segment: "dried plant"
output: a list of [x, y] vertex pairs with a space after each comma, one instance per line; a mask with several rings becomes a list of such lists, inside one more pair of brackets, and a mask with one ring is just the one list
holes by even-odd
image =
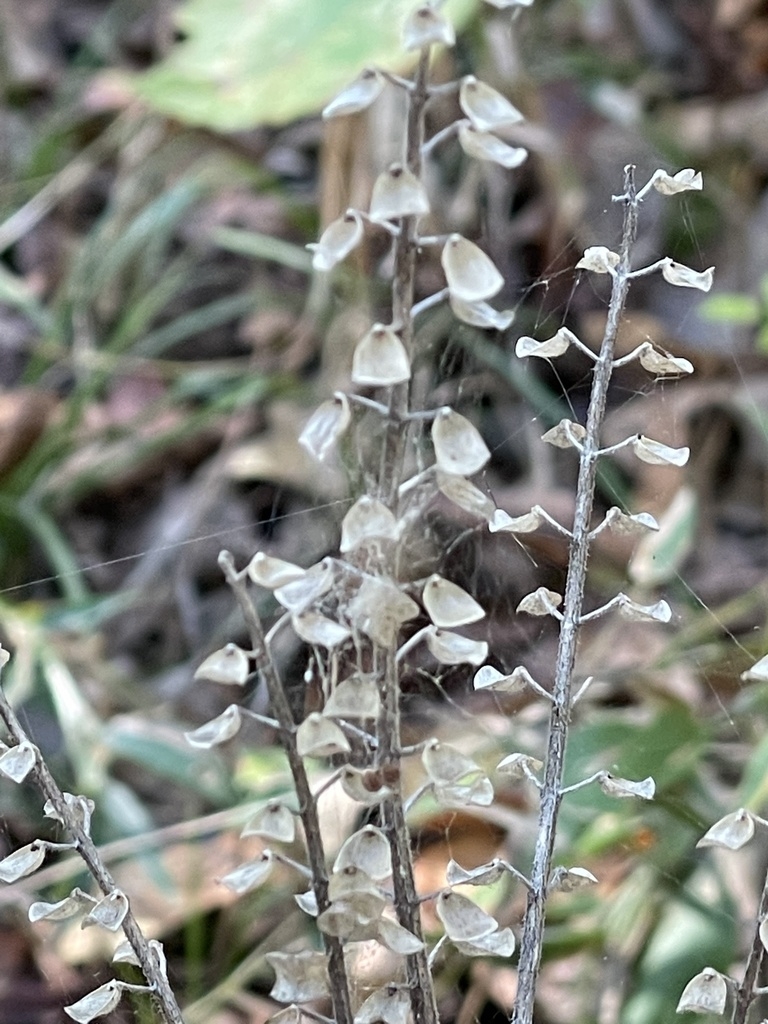
[[[592, 683], [578, 674], [577, 655], [581, 626], [611, 612], [638, 622], [668, 623], [672, 612], [664, 600], [647, 605], [622, 592], [599, 608], [584, 609], [590, 545], [605, 530], [635, 535], [658, 528], [652, 516], [612, 507], [597, 525], [592, 514], [598, 462], [625, 448], [647, 463], [682, 467], [689, 453], [640, 434], [606, 447], [600, 439], [613, 369], [635, 360], [655, 378], [692, 373], [692, 364], [645, 343], [617, 359], [613, 352], [631, 281], [658, 271], [670, 285], [709, 290], [713, 269], [698, 272], [667, 258], [633, 270], [632, 260], [639, 210], [651, 191], [666, 196], [702, 188], [701, 175], [688, 168], [672, 175], [660, 169], [639, 189], [632, 166], [625, 168], [622, 192], [613, 199], [624, 210], [620, 251], [590, 246], [576, 267], [611, 279], [611, 293], [604, 335], [597, 353], [565, 327], [547, 340], [519, 337], [516, 357], [552, 360], [575, 348], [592, 368], [592, 390], [585, 424], [564, 420], [543, 435], [544, 442], [573, 452], [579, 463], [574, 519], [564, 525], [538, 505], [517, 518], [498, 508], [476, 480], [490, 459], [490, 452], [474, 423], [451, 407], [413, 408], [411, 383], [419, 316], [445, 302], [461, 322], [489, 330], [506, 329], [514, 317], [489, 305], [505, 284], [500, 272], [481, 248], [460, 234], [430, 235], [420, 229], [432, 213], [423, 164], [436, 146], [455, 138], [468, 156], [514, 170], [528, 154], [500, 137], [523, 119], [507, 98], [472, 75], [438, 87], [429, 81], [433, 47], [454, 45], [454, 31], [438, 4], [421, 4], [406, 21], [402, 42], [419, 57], [412, 79], [368, 68], [323, 111], [327, 119], [364, 111], [387, 89], [401, 90], [407, 105], [402, 159], [380, 172], [367, 211], [352, 209], [327, 226], [313, 250], [315, 271], [327, 274], [350, 254], [370, 230], [391, 235], [393, 261], [390, 322], [373, 324], [354, 349], [351, 383], [374, 393], [337, 393], [313, 412], [300, 442], [319, 462], [331, 463], [350, 437], [364, 462], [356, 475], [368, 485], [343, 518], [339, 555], [305, 568], [260, 552], [242, 569], [223, 551], [219, 563], [247, 624], [249, 648], [229, 644], [207, 657], [196, 677], [241, 687], [256, 676], [268, 694], [271, 718], [233, 702], [222, 714], [186, 735], [193, 746], [208, 749], [232, 739], [249, 716], [275, 732], [285, 752], [295, 791], [295, 806], [269, 801], [244, 830], [274, 845], [220, 879], [233, 893], [244, 894], [267, 882], [277, 865], [289, 866], [308, 887], [296, 900], [315, 925], [323, 947], [267, 953], [276, 978], [271, 995], [287, 1006], [274, 1021], [327, 1020], [314, 1006], [329, 1001], [335, 1024], [438, 1024], [435, 966], [450, 943], [463, 955], [511, 959], [519, 946], [513, 1024], [532, 1024], [550, 894], [578, 890], [598, 881], [589, 869], [559, 864], [556, 851], [561, 804], [572, 792], [592, 784], [614, 799], [653, 800], [654, 779], [630, 780], [602, 770], [572, 785], [564, 785], [564, 761], [573, 711]], [[500, 776], [530, 783], [540, 800], [532, 864], [514, 864], [499, 858], [472, 870], [451, 861], [443, 889], [434, 894], [417, 891], [409, 823], [411, 808], [426, 795], [445, 809], [487, 807], [495, 800], [492, 779], [470, 755], [434, 736], [408, 747], [401, 728], [401, 686], [406, 660], [422, 644], [437, 664], [472, 666], [475, 690], [511, 694], [527, 691], [548, 708], [548, 728], [540, 759], [520, 752], [508, 755], [496, 766]], [[489, 644], [456, 631], [484, 619], [485, 611], [471, 594], [436, 570], [423, 580], [410, 578], [406, 541], [427, 500], [439, 492], [488, 531], [523, 536], [544, 527], [566, 539], [570, 552], [563, 596], [542, 586], [522, 599], [517, 613], [557, 619], [560, 639], [551, 681], [537, 679], [522, 665], [505, 674], [488, 663]], [[91, 806], [85, 798], [62, 794], [4, 698], [0, 708], [11, 742], [0, 758], [0, 772], [17, 782], [31, 774], [105, 895], [100, 902], [76, 889], [58, 905], [34, 904], [33, 919], [87, 911], [94, 924], [123, 930], [167, 1022], [182, 1021], [166, 979], [160, 947], [143, 939], [124, 895], [116, 889], [88, 835]], [[741, 987], [709, 969], [689, 984], [678, 1008], [722, 1012], [728, 992], [734, 992], [734, 1021], [743, 1022], [754, 995], [766, 927], [764, 893], [752, 956]], [[308, 674], [322, 692], [322, 706], [297, 719], [272, 646], [283, 629], [293, 631], [311, 650]], [[505, 876], [525, 891], [525, 909], [519, 929], [503, 925], [456, 887], [492, 885]], [[318, 797], [333, 784], [371, 818], [332, 850], [318, 816]], [[352, 978], [356, 944], [373, 942], [391, 952], [399, 964], [387, 983], [360, 997]], [[702, 842], [734, 847], [752, 836], [758, 818], [743, 810], [718, 823]], [[416, 302], [415, 277], [421, 253], [439, 247], [446, 287]], [[109, 1011], [126, 985], [113, 981], [66, 1010], [82, 1023]], [[456, 94], [462, 118], [425, 140], [425, 110], [434, 96]], [[52, 844], [41, 840], [0, 862], [0, 877], [7, 881], [32, 873]], [[282, 614], [267, 632], [253, 596], [254, 587], [270, 591]], [[422, 923], [422, 905], [430, 898], [444, 933], [429, 949]], [[300, 863], [280, 850], [297, 839], [297, 818], [307, 855]], [[314, 784], [307, 763], [320, 760], [333, 769], [320, 786]], [[414, 788], [403, 769], [420, 758], [422, 783]], [[490, 0], [517, 15], [525, 0]], [[429, 620], [421, 628], [408, 627], [420, 616]]]

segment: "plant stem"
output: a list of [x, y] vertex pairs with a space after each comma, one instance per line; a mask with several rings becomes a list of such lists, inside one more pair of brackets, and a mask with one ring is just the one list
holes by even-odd
[[[73, 814], [61, 790], [49, 770], [40, 751], [35, 747], [35, 765], [30, 774], [40, 792], [53, 807], [75, 842], [77, 851], [103, 894], [107, 896], [119, 889], [116, 882], [104, 863], [95, 844], [86, 830]], [[142, 971], [166, 1024], [184, 1024], [182, 1014], [170, 985], [153, 950], [129, 907], [121, 927], [139, 962]], [[17, 717], [0, 686], [0, 717], [15, 744], [31, 743]]]
[[746, 1024], [749, 1010], [755, 999], [755, 991], [759, 973], [764, 957], [765, 952], [759, 931], [761, 922], [768, 916], [768, 873], [766, 875], [757, 915], [757, 922], [754, 935], [742, 981], [736, 991], [736, 996], [732, 1019], [732, 1024]]
[[[394, 794], [382, 804], [382, 819], [390, 845], [393, 868], [394, 907], [400, 924], [422, 940], [420, 905], [415, 883], [410, 838], [401, 786], [400, 684], [394, 644], [390, 649], [378, 649], [376, 655], [381, 703], [376, 760]], [[378, 491], [381, 500], [397, 513], [398, 487], [402, 479], [407, 434], [410, 396], [409, 383], [391, 387], [379, 470]], [[414, 285], [417, 250], [416, 237], [417, 217], [406, 217], [401, 220], [401, 229], [394, 241], [394, 275], [392, 287], [392, 322], [400, 332], [406, 351], [413, 355]], [[405, 165], [415, 176], [421, 177], [424, 110], [428, 98], [429, 50], [422, 49], [412, 89], [408, 93], [408, 110], [405, 143]], [[414, 1024], [438, 1024], [438, 1012], [426, 948], [406, 958], [406, 972]]]
[[571, 691], [583, 604], [590, 541], [589, 534], [595, 486], [601, 427], [604, 417], [615, 343], [629, 287], [630, 258], [637, 227], [637, 204], [633, 166], [627, 166], [624, 173], [624, 194], [621, 198], [625, 205], [620, 260], [613, 277], [609, 310], [599, 356], [595, 364], [586, 428], [587, 433], [582, 443], [571, 544], [550, 714], [547, 752], [533, 865], [520, 947], [517, 996], [511, 1019], [512, 1024], [532, 1024], [535, 994], [541, 961], [548, 881], [551, 876], [554, 846], [561, 800], [564, 763], [570, 717]]
[[[377, 752], [377, 764], [382, 768], [386, 781], [395, 794], [382, 804], [382, 815], [391, 850], [394, 905], [399, 923], [423, 941], [420, 913], [420, 903], [415, 885], [410, 837], [401, 787], [400, 710], [400, 694], [398, 666], [393, 649], [382, 654], [380, 685], [382, 709], [379, 719], [379, 748]], [[439, 1017], [426, 947], [417, 953], [406, 957], [406, 972], [414, 1024], [438, 1024]]]
[[[401, 230], [394, 242], [394, 277], [392, 285], [392, 323], [401, 331], [401, 339], [410, 357], [413, 347], [413, 326], [414, 284], [417, 250], [416, 239], [417, 217], [406, 217], [401, 220]], [[391, 388], [389, 400], [389, 411], [382, 448], [379, 478], [379, 491], [381, 498], [391, 509], [397, 503], [397, 489], [401, 481], [403, 458], [408, 427], [402, 423], [408, 411], [410, 389], [408, 382]], [[424, 111], [428, 98], [429, 46], [421, 51], [412, 91], [408, 93], [408, 109], [405, 144], [405, 162], [407, 169], [417, 177], [421, 178]]]
[[[320, 914], [330, 906], [325, 855], [316, 802], [311, 791], [304, 763], [298, 752], [295, 737], [295, 724], [281, 678], [266, 642], [262, 624], [247, 590], [247, 579], [236, 572], [232, 555], [224, 550], [219, 556], [219, 562], [227, 582], [234, 593], [247, 627], [253, 652], [266, 686], [272, 711], [280, 726], [280, 736], [290, 768], [298, 801], [300, 816], [303, 824], [314, 893]], [[327, 956], [331, 996], [336, 1024], [353, 1024], [353, 1014], [342, 942], [339, 938], [322, 933]]]

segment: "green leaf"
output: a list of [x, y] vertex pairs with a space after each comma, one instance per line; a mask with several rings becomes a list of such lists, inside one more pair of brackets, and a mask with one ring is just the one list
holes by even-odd
[[[736, 939], [733, 906], [721, 892], [710, 899], [710, 905], [666, 898], [661, 901], [661, 913], [656, 927], [645, 949], [632, 985], [632, 994], [622, 1010], [622, 1024], [651, 1024], [670, 1019], [669, 1007], [675, 1005], [686, 983], [706, 964], [726, 973], [733, 958], [732, 953]], [[677, 1019], [694, 1021], [700, 1018], [687, 1014]]]
[[218, 804], [224, 803], [232, 797], [232, 787], [229, 781], [227, 768], [218, 756], [204, 757], [185, 742], [181, 733], [165, 726], [142, 722], [136, 718], [124, 716], [114, 719], [105, 726], [102, 738], [105, 747], [113, 757], [123, 758], [140, 765], [157, 777], [165, 778], [185, 789], [195, 792]]
[[280, 264], [289, 268], [309, 273], [312, 268], [312, 256], [304, 247], [261, 233], [223, 226], [214, 231], [212, 238], [213, 242], [223, 248], [239, 254]]
[[698, 520], [698, 499], [693, 487], [683, 486], [679, 490], [668, 507], [660, 518], [658, 531], [644, 535], [638, 544], [629, 566], [629, 576], [635, 582], [647, 588], [672, 581], [695, 546]]
[[[223, 131], [246, 130], [260, 124], [279, 125], [316, 112], [365, 67], [374, 64], [401, 71], [415, 62], [402, 51], [399, 37], [402, 21], [415, 5], [413, 0], [202, 0], [188, 0], [178, 10], [177, 25], [183, 37], [162, 62], [131, 81], [135, 92], [159, 111], [184, 122]], [[464, 25], [477, 6], [477, 0], [448, 0], [445, 11], [458, 29]]]
[[715, 322], [721, 322], [737, 325], [750, 326], [758, 323], [761, 316], [761, 308], [759, 302], [752, 296], [736, 293], [726, 293], [708, 297], [699, 305], [699, 313], [704, 319]]
[[764, 324], [760, 329], [757, 336], [755, 345], [758, 351], [764, 354], [768, 354], [768, 324]]
[[758, 744], [751, 754], [742, 779], [740, 804], [758, 813], [764, 808], [768, 793], [768, 736], [766, 736]]

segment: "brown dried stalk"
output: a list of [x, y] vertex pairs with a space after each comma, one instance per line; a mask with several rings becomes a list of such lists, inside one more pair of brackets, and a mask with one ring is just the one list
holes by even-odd
[[[30, 773], [31, 778], [45, 799], [50, 802], [73, 839], [76, 851], [80, 856], [103, 894], [107, 897], [118, 889], [116, 882], [102, 860], [98, 849], [80, 821], [74, 816], [71, 808], [48, 768], [40, 751], [32, 744], [0, 686], [0, 716], [14, 745], [29, 743], [35, 751], [35, 763]], [[139, 962], [140, 967], [166, 1024], [184, 1024], [182, 1014], [168, 980], [153, 950], [129, 907], [121, 927]]]

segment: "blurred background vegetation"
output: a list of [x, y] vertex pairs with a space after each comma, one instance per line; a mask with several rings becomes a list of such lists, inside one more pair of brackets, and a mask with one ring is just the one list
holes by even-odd
[[[323, 126], [317, 111], [367, 63], [407, 72], [396, 34], [405, 0], [6, 0], [0, 7], [0, 639], [14, 654], [3, 683], [65, 787], [96, 799], [98, 841], [151, 933], [164, 939], [189, 1024], [261, 1024], [273, 1011], [263, 953], [300, 939], [305, 926], [291, 899], [293, 877], [236, 901], [214, 881], [254, 848], [236, 837], [253, 804], [288, 789], [282, 757], [267, 732], [209, 757], [186, 746], [181, 733], [222, 711], [232, 695], [191, 680], [201, 658], [242, 631], [216, 567], [217, 552], [227, 546], [241, 563], [259, 549], [308, 565], [333, 549], [355, 476], [311, 465], [295, 440], [313, 405], [348, 383], [352, 347], [371, 321], [387, 319], [387, 245], [378, 235], [331, 280], [313, 277], [305, 245], [346, 206], [366, 206], [374, 176], [397, 155], [403, 111], [387, 93], [368, 114]], [[600, 339], [606, 292], [571, 270], [586, 244], [616, 244], [619, 216], [609, 200], [630, 161], [641, 181], [657, 167], [702, 169], [705, 194], [645, 204], [637, 263], [668, 255], [701, 269], [716, 264], [716, 294], [704, 299], [646, 278], [633, 289], [621, 344], [627, 350], [647, 338], [696, 364], [695, 378], [661, 387], [629, 367], [616, 378], [608, 441], [638, 430], [694, 451], [685, 475], [620, 460], [601, 481], [601, 502], [650, 511], [664, 523], [660, 538], [636, 552], [602, 545], [592, 557], [591, 597], [598, 604], [632, 579], [637, 596], [667, 595], [676, 610], [674, 629], [599, 621], [584, 638], [580, 670], [598, 677], [572, 735], [570, 781], [603, 766], [633, 779], [654, 774], [660, 795], [651, 807], [625, 807], [586, 790], [569, 800], [561, 838], [563, 862], [584, 864], [602, 880], [597, 889], [552, 903], [541, 1024], [654, 1024], [670, 1017], [684, 983], [706, 964], [726, 971], [743, 956], [766, 859], [763, 848], [720, 860], [693, 848], [712, 820], [740, 805], [766, 812], [768, 694], [739, 675], [768, 649], [768, 383], [765, 282], [768, 271], [768, 7], [763, 0], [538, 0], [517, 19], [478, 0], [452, 0], [459, 45], [434, 64], [438, 82], [473, 72], [507, 94], [528, 118], [511, 138], [532, 154], [520, 172], [473, 165], [448, 142], [427, 163], [436, 231], [459, 230], [484, 244], [507, 279], [503, 301], [517, 317], [505, 334], [477, 331], [433, 310], [420, 326], [418, 386], [425, 404], [456, 403], [481, 426], [494, 455], [483, 485], [513, 515], [538, 502], [565, 520], [572, 501], [573, 465], [538, 448], [538, 435], [564, 413], [583, 413], [590, 383], [580, 358], [531, 375], [510, 357], [520, 333], [547, 337], [565, 323], [589, 343]], [[516, 620], [512, 609], [531, 587], [561, 581], [566, 553], [546, 537], [533, 549], [473, 532], [447, 506], [432, 502], [414, 544], [414, 575], [427, 574], [450, 549], [446, 572], [490, 609], [482, 630], [500, 667], [525, 663], [538, 679], [550, 678], [555, 638], [550, 629]], [[63, 861], [0, 893], [0, 1023], [55, 1024], [69, 1003], [107, 972], [108, 942], [92, 930], [26, 923], [28, 903], [84, 883], [77, 865]], [[434, 732], [456, 737], [488, 766], [511, 750], [541, 751], [542, 709], [472, 697], [463, 670], [439, 678], [428, 659], [410, 664], [403, 701], [414, 740]], [[533, 800], [520, 786], [500, 787], [493, 813], [450, 817], [428, 806], [413, 824], [424, 891], [440, 887], [449, 856], [470, 867], [504, 849], [523, 870], [531, 843]], [[515, 987], [509, 964], [449, 959], [439, 970], [445, 1021], [504, 1021]], [[3, 853], [39, 835], [42, 816], [33, 794], [6, 785], [0, 791]], [[287, 643], [277, 655], [302, 704], [306, 651]], [[421, 297], [442, 286], [436, 257], [425, 254], [418, 273]], [[446, 96], [430, 106], [429, 130], [440, 130], [458, 114]], [[497, 890], [488, 897], [516, 925], [522, 894]], [[353, 810], [324, 802], [326, 827], [351, 826]], [[390, 969], [374, 956], [360, 974], [363, 987]], [[151, 1020], [146, 1008], [125, 1006], [109, 1020]]]

